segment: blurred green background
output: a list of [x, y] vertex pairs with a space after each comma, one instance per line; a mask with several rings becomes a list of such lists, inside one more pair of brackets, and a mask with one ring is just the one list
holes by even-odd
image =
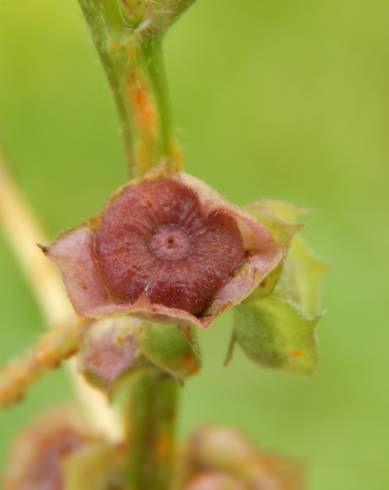
[[[333, 264], [325, 288], [326, 313], [319, 330], [321, 360], [315, 375], [308, 378], [269, 371], [253, 366], [239, 352], [228, 370], [222, 367], [232, 319], [228, 314], [202, 337], [205, 369], [185, 389], [180, 426], [182, 436], [198, 424], [209, 422], [229, 424], [242, 430], [263, 448], [280, 450], [309, 462], [309, 490], [384, 490], [389, 488], [389, 382], [388, 329], [389, 167], [389, 5], [387, 1], [337, 0], [298, 0], [293, 2], [200, 0], [171, 31], [165, 47], [174, 110], [185, 152], [187, 170], [208, 182], [240, 205], [262, 196], [286, 199], [317, 210], [311, 217], [304, 235]], [[17, 179], [52, 236], [93, 214], [126, 176], [115, 112], [103, 73], [83, 23], [76, 0], [59, 1], [47, 0], [0, 0], [0, 137]], [[24, 351], [46, 327], [9, 247], [0, 232], [0, 364]], [[43, 408], [72, 396], [64, 372], [53, 372], [38, 383], [23, 403], [0, 414], [0, 467], [5, 462], [8, 444], [16, 432]]]

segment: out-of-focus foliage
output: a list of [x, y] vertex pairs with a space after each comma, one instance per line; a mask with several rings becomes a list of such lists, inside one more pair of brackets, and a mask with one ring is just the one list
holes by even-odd
[[[210, 422], [235, 426], [261, 445], [308, 460], [310, 490], [382, 490], [389, 487], [387, 424], [389, 399], [388, 380], [387, 282], [389, 266], [386, 256], [389, 244], [388, 212], [389, 146], [389, 64], [389, 4], [383, 0], [367, 4], [361, 0], [301, 0], [294, 3], [246, 0], [243, 7], [235, 2], [199, 1], [172, 29], [167, 39], [167, 62], [173, 102], [186, 157], [187, 170], [201, 177], [234, 201], [244, 205], [261, 195], [290, 201], [319, 210], [310, 217], [303, 233], [311, 245], [333, 264], [325, 287], [326, 314], [319, 324], [319, 365], [314, 375], [307, 378], [256, 368], [239, 351], [229, 369], [221, 368], [231, 328], [231, 315], [227, 315], [212, 329], [201, 334], [204, 370], [186, 384], [181, 421], [182, 435], [199, 423]], [[0, 139], [12, 163], [14, 173], [52, 236], [93, 214], [127, 175], [113, 105], [104, 77], [75, 0], [68, 2], [4, 0], [0, 1]], [[4, 238], [0, 235], [0, 363], [19, 353], [41, 334], [43, 322]], [[14, 433], [42, 408], [65, 398], [70, 388], [63, 372], [56, 372], [39, 382], [22, 405], [0, 413], [0, 465], [5, 459], [5, 451]]]

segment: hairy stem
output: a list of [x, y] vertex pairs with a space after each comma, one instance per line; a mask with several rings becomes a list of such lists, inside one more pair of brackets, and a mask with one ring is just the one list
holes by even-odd
[[[102, 63], [105, 69], [115, 102], [118, 113], [120, 128], [122, 134], [127, 162], [131, 177], [134, 171], [134, 153], [132, 135], [131, 118], [126, 101], [126, 96], [120, 81], [121, 77], [117, 72], [117, 65], [119, 61], [123, 64], [123, 61], [116, 59], [118, 54], [116, 52], [119, 45], [117, 38], [121, 38], [120, 23], [120, 18], [116, 18], [109, 9], [105, 2], [98, 0], [79, 0], [80, 5]], [[110, 25], [108, 28], [108, 19], [110, 19]]]
[[[145, 174], [149, 170], [162, 162], [174, 172], [181, 168], [181, 154], [176, 141], [173, 125], [162, 52], [162, 38], [166, 30], [182, 12], [192, 4], [194, 0], [79, 0], [83, 12], [109, 80], [118, 111], [125, 148], [130, 176]], [[127, 410], [124, 415], [127, 425], [127, 435], [126, 439], [128, 460], [125, 471], [125, 482], [131, 490], [168, 490], [171, 486], [171, 470], [173, 457], [177, 394], [177, 384], [155, 367], [139, 373], [129, 391], [129, 400]]]
[[175, 435], [176, 408], [178, 396], [179, 385], [172, 379], [156, 369], [151, 368], [139, 373], [133, 382], [127, 407], [127, 463], [125, 473], [125, 482], [131, 490], [167, 490], [171, 488], [172, 482], [172, 469]]
[[180, 160], [174, 133], [163, 63], [161, 33], [157, 32], [143, 34], [143, 26], [150, 25], [153, 8], [149, 11], [146, 7], [139, 13], [134, 7], [130, 10], [122, 10], [131, 8], [130, 2], [126, 3], [122, 0], [79, 0], [93, 39], [108, 77], [118, 111], [119, 118], [130, 176], [141, 175], [162, 161], [166, 161], [175, 171], [180, 164]]
[[77, 352], [79, 348], [81, 340], [81, 333], [85, 327], [86, 321], [80, 319], [72, 323], [60, 324], [42, 336], [34, 347], [24, 357], [12, 362], [0, 371], [0, 406], [8, 406], [22, 399], [31, 384], [47, 371], [51, 369], [56, 368], [65, 360]]

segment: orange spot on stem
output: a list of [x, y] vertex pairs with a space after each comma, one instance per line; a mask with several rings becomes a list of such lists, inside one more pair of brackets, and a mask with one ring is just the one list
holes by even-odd
[[291, 352], [291, 357], [296, 358], [294, 359], [298, 359], [304, 356], [304, 353], [300, 350], [295, 350]]
[[109, 40], [107, 44], [107, 49], [109, 53], [115, 53], [119, 48], [119, 47], [118, 43], [114, 40]]
[[156, 442], [156, 454], [159, 461], [163, 460], [168, 458], [171, 452], [172, 445], [172, 441], [169, 435], [165, 434], [161, 434], [163, 435], [160, 435]]
[[186, 369], [189, 374], [195, 374], [198, 370], [199, 367], [198, 364], [195, 359], [190, 353], [184, 355], [184, 362]]
[[129, 77], [128, 84], [129, 95], [134, 108], [134, 113], [139, 130], [141, 131], [142, 135], [147, 137], [151, 135], [155, 132], [156, 128], [157, 115], [152, 98], [148, 89], [146, 81], [138, 75]]

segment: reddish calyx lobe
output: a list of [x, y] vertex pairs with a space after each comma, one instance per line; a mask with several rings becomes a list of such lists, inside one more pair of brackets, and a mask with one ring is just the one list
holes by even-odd
[[127, 187], [114, 199], [103, 213], [100, 224], [95, 234], [94, 248], [95, 258], [107, 289], [112, 297], [122, 302], [136, 302], [141, 296], [147, 296], [151, 303], [184, 310], [198, 316], [206, 309], [219, 289], [242, 263], [245, 254], [241, 235], [234, 217], [225, 209], [216, 209], [208, 214], [202, 206], [195, 192], [185, 185], [171, 179], [165, 179], [157, 181], [146, 181], [139, 185]]
[[135, 338], [128, 336], [124, 338], [118, 338], [110, 331], [108, 331], [99, 338], [91, 338], [85, 347], [81, 357], [81, 365], [83, 370], [87, 376], [91, 376], [92, 380], [102, 385], [103, 388], [110, 390], [119, 378], [133, 367], [140, 355], [140, 350], [136, 342]]
[[195, 479], [187, 486], [186, 485], [185, 490], [246, 490], [242, 483], [235, 479], [226, 475], [215, 473], [214, 474], [210, 473], [211, 474], [206, 474]]
[[40, 442], [39, 447], [37, 447], [35, 458], [31, 461], [29, 466], [26, 470], [24, 478], [15, 488], [15, 490], [34, 490], [38, 489], [47, 490], [63, 490], [63, 477], [61, 465], [61, 461], [67, 456], [81, 448], [85, 441], [84, 437], [77, 433], [73, 428], [64, 426]]

